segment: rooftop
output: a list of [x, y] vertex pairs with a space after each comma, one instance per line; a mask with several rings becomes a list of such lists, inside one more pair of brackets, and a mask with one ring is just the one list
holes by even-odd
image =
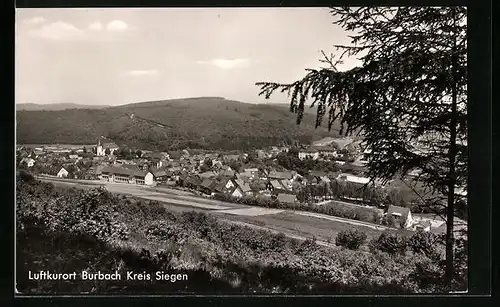
[[139, 170], [134, 170], [121, 167], [106, 167], [102, 169], [102, 173], [107, 173], [111, 174], [127, 176], [140, 177], [145, 177], [147, 173]]

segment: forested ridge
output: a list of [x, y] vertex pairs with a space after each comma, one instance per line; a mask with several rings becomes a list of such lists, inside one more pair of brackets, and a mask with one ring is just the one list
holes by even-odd
[[[164, 150], [184, 148], [227, 149], [241, 149], [256, 148], [284, 143], [292, 143], [296, 141], [307, 143], [325, 136], [336, 136], [336, 130], [328, 133], [326, 128], [313, 129], [315, 120], [313, 114], [305, 114], [305, 126], [297, 127], [295, 117], [284, 105], [258, 104], [249, 104], [216, 97], [181, 99], [138, 103], [102, 109], [70, 109], [58, 111], [17, 111], [17, 143], [54, 143], [93, 144], [100, 135], [111, 138], [119, 145], [123, 144], [153, 150]], [[166, 124], [164, 128], [151, 122]], [[132, 119], [129, 114], [135, 114]]]

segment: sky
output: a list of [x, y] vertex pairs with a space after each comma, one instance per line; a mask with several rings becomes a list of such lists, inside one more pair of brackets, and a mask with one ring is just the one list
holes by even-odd
[[[136, 8], [46, 9], [16, 9], [16, 69], [16, 103], [74, 103], [90, 105], [116, 105], [146, 101], [205, 96], [215, 96], [250, 103], [287, 103], [286, 94], [274, 94], [269, 101], [258, 95], [259, 89], [254, 82], [267, 81], [290, 83], [306, 75], [305, 68], [320, 68], [321, 49], [328, 53], [335, 53], [333, 44], [349, 44], [349, 39], [343, 29], [332, 24], [333, 18], [327, 8], [192, 8]], [[351, 68], [357, 61], [348, 59], [342, 68]]]

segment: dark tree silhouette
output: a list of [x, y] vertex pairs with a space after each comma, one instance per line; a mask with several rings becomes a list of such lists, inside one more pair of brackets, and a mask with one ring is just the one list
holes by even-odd
[[[386, 182], [397, 176], [409, 185], [407, 174], [414, 169], [419, 171], [418, 181], [422, 182], [430, 195], [440, 195], [428, 198], [420, 194], [425, 206], [442, 207], [441, 212], [446, 212], [446, 285], [451, 286], [454, 277], [453, 256], [454, 237], [453, 233], [455, 206], [462, 197], [454, 192], [458, 187], [466, 189], [467, 175], [466, 111], [467, 107], [467, 66], [466, 7], [367, 7], [363, 8], [331, 8], [335, 24], [352, 33], [352, 45], [335, 45], [342, 52], [338, 60], [323, 53], [327, 67], [316, 70], [309, 69], [305, 77], [290, 84], [279, 84], [271, 82], [259, 82], [261, 94], [267, 98], [278, 89], [291, 95], [290, 111], [297, 113], [297, 124], [302, 121], [306, 102], [310, 100], [317, 106], [316, 127], [320, 126], [326, 113], [329, 129], [338, 118], [341, 123], [340, 134], [361, 134], [364, 140], [364, 146], [373, 150], [367, 161], [368, 177]], [[345, 55], [358, 57], [362, 65], [340, 72], [337, 67]]]
[[108, 148], [105, 149], [105, 154], [108, 155], [112, 154], [111, 153], [111, 150]]

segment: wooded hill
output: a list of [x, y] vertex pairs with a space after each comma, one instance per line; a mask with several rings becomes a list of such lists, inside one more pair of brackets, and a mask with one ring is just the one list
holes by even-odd
[[248, 149], [294, 142], [308, 143], [326, 136], [338, 136], [336, 127], [329, 133], [325, 127], [314, 128], [315, 119], [313, 114], [305, 114], [305, 119], [300, 126], [296, 126], [296, 116], [287, 109], [286, 105], [262, 104], [249, 104], [217, 97], [202, 97], [137, 103], [101, 109], [71, 109], [56, 111], [17, 111], [17, 142], [42, 144], [53, 143], [80, 144], [94, 144], [99, 136], [105, 136], [114, 140], [117, 144], [153, 150], [170, 150], [182, 148], [229, 149]]
[[69, 109], [101, 109], [106, 108], [111, 106], [103, 105], [86, 105], [71, 103], [63, 103], [47, 104], [25, 103], [16, 104], [16, 110], [19, 111], [57, 111]]

